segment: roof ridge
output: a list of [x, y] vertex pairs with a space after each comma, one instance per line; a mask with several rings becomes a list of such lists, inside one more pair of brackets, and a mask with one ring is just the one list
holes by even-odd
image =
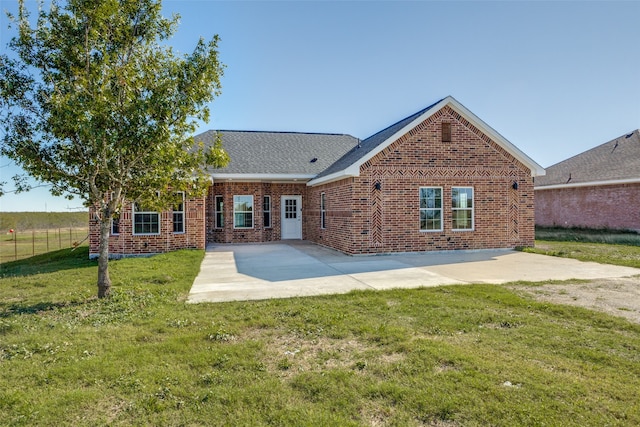
[[448, 97], [445, 97], [420, 110], [401, 119], [379, 131], [378, 131], [364, 139], [361, 141], [365, 141], [374, 137], [403, 122], [410, 118], [419, 116], [433, 107]]
[[308, 135], [321, 135], [342, 136], [346, 136], [354, 138], [357, 138], [349, 134], [344, 133], [322, 132], [313, 132], [291, 131], [271, 131], [249, 130], [241, 130], [219, 129], [211, 129], [205, 132], [228, 132], [247, 133], [251, 133], [274, 134], [285, 134]]
[[547, 169], [551, 168], [566, 162], [568, 163], [571, 160], [578, 157], [585, 157], [586, 154], [603, 148], [605, 146], [617, 142], [617, 141], [627, 139], [631, 137], [636, 133], [640, 138], [640, 129], [636, 129], [629, 132], [623, 134], [605, 142], [597, 145], [575, 154], [572, 156], [558, 162], [547, 167]]
[[549, 187], [580, 185], [587, 183], [620, 182], [626, 180], [640, 180], [639, 170], [640, 162], [640, 129], [636, 129], [583, 151], [548, 167], [546, 176], [535, 182], [538, 188]]

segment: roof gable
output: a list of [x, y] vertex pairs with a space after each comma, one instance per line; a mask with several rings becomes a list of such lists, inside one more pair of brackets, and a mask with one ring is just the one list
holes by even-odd
[[640, 130], [635, 130], [549, 167], [547, 167], [547, 175], [536, 180], [536, 189], [545, 188], [556, 188], [629, 182], [640, 182]]
[[[348, 168], [357, 163], [359, 168], [360, 164], [372, 157], [388, 145], [384, 143], [390, 140], [393, 136], [407, 127], [412, 128], [411, 124], [418, 118], [421, 117], [440, 102], [441, 100], [412, 115], [401, 120], [392, 125], [361, 141], [354, 147], [337, 161], [317, 176], [320, 178], [338, 173]], [[358, 161], [363, 158], [367, 158], [362, 162]], [[382, 145], [380, 150], [377, 149]], [[374, 154], [369, 156], [372, 152]]]
[[388, 127], [364, 140], [358, 145], [308, 183], [308, 185], [317, 185], [350, 177], [359, 176], [361, 166], [380, 152], [443, 108], [448, 106], [485, 134], [506, 151], [530, 169], [532, 176], [539, 176], [545, 173], [543, 168], [485, 123], [452, 97], [449, 96]]

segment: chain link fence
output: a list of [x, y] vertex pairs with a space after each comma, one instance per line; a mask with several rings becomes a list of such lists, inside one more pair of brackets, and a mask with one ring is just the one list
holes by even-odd
[[4, 263], [27, 258], [37, 255], [57, 250], [76, 247], [82, 245], [88, 245], [88, 228], [53, 228], [55, 229], [33, 230], [24, 230], [10, 229], [6, 231], [0, 242], [0, 263]]

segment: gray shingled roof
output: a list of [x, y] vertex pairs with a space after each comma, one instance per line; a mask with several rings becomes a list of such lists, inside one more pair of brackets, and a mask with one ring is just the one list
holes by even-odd
[[[237, 174], [294, 174], [315, 175], [320, 173], [351, 149], [357, 145], [359, 140], [350, 135], [336, 134], [281, 132], [235, 131], [220, 130], [223, 148], [227, 151], [231, 159], [229, 165], [224, 168], [211, 170], [212, 173]], [[216, 131], [211, 130], [195, 136], [195, 140], [210, 144], [215, 141]]]
[[546, 176], [536, 177], [535, 186], [540, 187], [555, 185], [566, 185], [604, 181], [632, 179], [640, 179], [640, 130], [636, 130], [546, 168]]
[[[361, 141], [349, 135], [337, 134], [282, 132], [228, 131], [220, 131], [224, 149], [229, 153], [231, 160], [229, 165], [224, 168], [209, 170], [215, 175], [262, 175], [303, 175], [314, 180], [332, 179], [331, 175], [346, 171], [352, 166], [360, 164], [391, 142], [391, 137], [431, 110], [445, 104], [454, 106], [479, 126], [486, 129], [500, 141], [504, 147], [531, 168], [532, 175], [539, 175], [545, 171], [537, 164], [451, 97], [446, 97]], [[194, 138], [209, 144], [215, 141], [216, 131], [208, 131]]]
[[414, 120], [429, 110], [443, 100], [439, 100], [431, 105], [411, 115], [365, 139], [357, 146], [353, 148], [333, 164], [318, 175], [318, 178], [332, 174], [343, 170], [355, 163], [378, 146], [388, 140], [389, 138], [409, 124]]

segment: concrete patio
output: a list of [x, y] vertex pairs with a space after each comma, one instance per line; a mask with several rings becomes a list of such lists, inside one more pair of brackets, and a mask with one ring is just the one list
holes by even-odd
[[276, 243], [224, 245], [213, 245], [208, 248], [199, 273], [191, 289], [188, 299], [190, 303], [253, 300], [345, 293], [355, 290], [379, 290], [397, 288], [413, 288], [457, 284], [480, 283], [492, 283], [497, 284], [521, 280], [530, 281], [613, 278], [640, 275], [640, 269], [593, 263], [508, 250], [495, 250], [432, 252], [367, 256], [351, 256], [304, 241], [285, 241]]

